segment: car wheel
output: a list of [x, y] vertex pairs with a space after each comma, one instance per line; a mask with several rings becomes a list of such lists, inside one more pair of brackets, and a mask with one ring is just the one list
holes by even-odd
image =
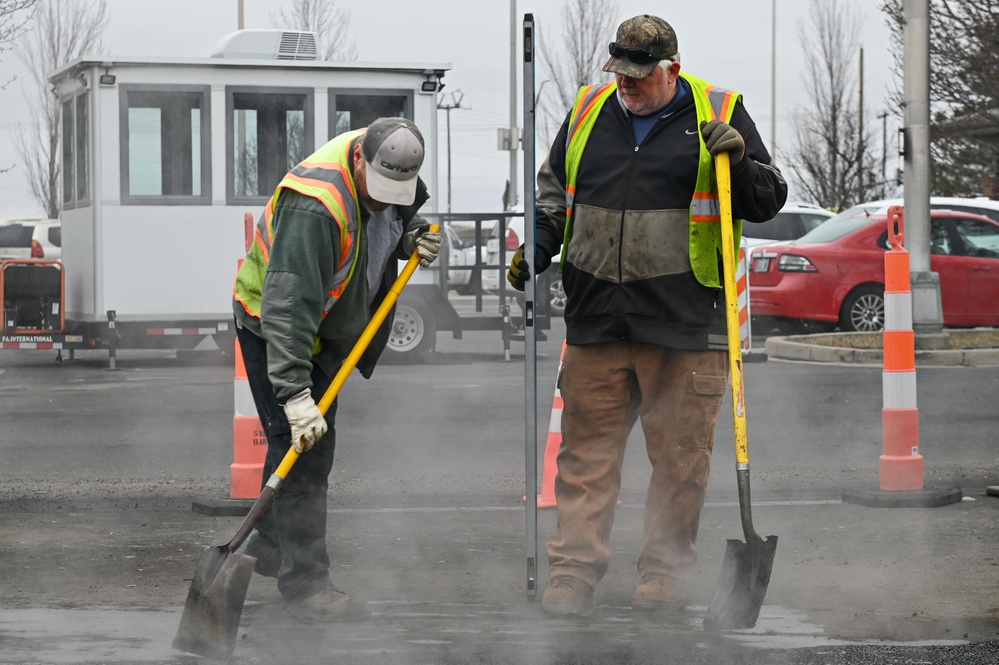
[[424, 362], [435, 348], [437, 327], [435, 315], [430, 305], [421, 297], [411, 297], [397, 304], [390, 334], [386, 349], [386, 359], [398, 362], [415, 363]]
[[850, 332], [879, 332], [884, 329], [885, 321], [885, 310], [884, 287], [879, 285], [865, 285], [857, 288], [849, 294], [845, 300], [841, 311], [840, 326], [843, 331]]
[[550, 313], [555, 316], [563, 316], [565, 311], [566, 303], [566, 295], [563, 286], [561, 276], [553, 278], [548, 286], [550, 309]]

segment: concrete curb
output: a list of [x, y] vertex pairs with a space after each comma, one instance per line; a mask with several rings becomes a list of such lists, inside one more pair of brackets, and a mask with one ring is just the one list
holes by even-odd
[[[830, 332], [812, 335], [800, 335], [784, 337], [771, 337], [766, 340], [766, 354], [771, 359], [775, 359], [827, 363], [847, 363], [877, 365], [883, 365], [883, 351], [879, 349], [864, 349], [823, 345], [814, 343], [814, 338], [829, 338]], [[999, 349], [917, 350], [915, 356], [916, 366], [954, 366], [975, 367], [999, 364]]]

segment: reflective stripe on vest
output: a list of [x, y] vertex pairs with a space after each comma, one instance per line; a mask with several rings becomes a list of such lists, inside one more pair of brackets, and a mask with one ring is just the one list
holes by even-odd
[[565, 174], [566, 178], [566, 219], [562, 257], [560, 264], [560, 271], [565, 255], [565, 248], [571, 235], [573, 206], [579, 167], [586, 142], [592, 130], [604, 102], [616, 89], [616, 84], [612, 82], [600, 87], [593, 85], [582, 87], [578, 93], [570, 116], [566, 142]]
[[273, 230], [274, 207], [285, 188], [319, 200], [328, 210], [340, 228], [340, 259], [333, 276], [333, 284], [323, 305], [322, 317], [326, 316], [342, 295], [353, 274], [358, 258], [360, 208], [349, 167], [352, 158], [351, 147], [355, 139], [364, 134], [364, 129], [342, 134], [326, 144], [287, 173], [266, 205], [264, 214], [256, 225], [253, 242], [234, 285], [234, 295], [243, 305], [247, 312], [259, 318], [263, 283], [274, 235]]
[[[696, 278], [702, 285], [719, 288], [721, 284], [718, 268], [718, 253], [721, 247], [720, 224], [699, 225], [706, 222], [720, 222], [720, 213], [716, 180], [712, 158], [701, 139], [700, 144], [699, 164], [696, 184], [689, 211], [689, 258]], [[617, 89], [614, 82], [601, 86], [586, 86], [580, 89], [570, 115], [567, 135], [565, 168], [566, 178], [566, 220], [560, 268], [564, 265], [568, 244], [572, 235], [572, 213], [579, 168], [584, 150], [602, 106]], [[681, 71], [680, 75], [688, 82], [693, 93], [698, 126], [703, 121], [719, 119], [729, 122], [741, 95], [735, 92], [712, 86], [706, 82]], [[735, 220], [735, 247], [741, 242], [741, 220]]]

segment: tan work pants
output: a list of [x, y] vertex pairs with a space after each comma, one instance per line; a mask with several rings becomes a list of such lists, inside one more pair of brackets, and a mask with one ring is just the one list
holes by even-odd
[[696, 537], [708, 479], [715, 424], [728, 380], [727, 354], [723, 351], [685, 351], [623, 341], [604, 344], [566, 347], [558, 385], [564, 402], [561, 424], [562, 437], [555, 488], [558, 525], [547, 546], [551, 576], [573, 575], [593, 586], [605, 575], [611, 554], [610, 534], [621, 481], [621, 470], [627, 438], [638, 418], [641, 422], [652, 472], [646, 495], [644, 523], [645, 541], [637, 563], [640, 575], [665, 574], [686, 582], [696, 560]]

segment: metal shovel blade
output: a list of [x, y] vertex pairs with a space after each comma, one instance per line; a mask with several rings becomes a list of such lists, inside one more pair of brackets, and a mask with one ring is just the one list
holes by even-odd
[[229, 545], [214, 547], [205, 547], [193, 577], [177, 633], [172, 644], [175, 649], [210, 658], [227, 659], [233, 651], [245, 597], [256, 558], [230, 550]]
[[769, 536], [764, 540], [754, 534], [747, 543], [729, 538], [718, 583], [704, 619], [704, 628], [711, 630], [726, 630], [752, 628], [757, 622], [771, 576], [778, 536]]

